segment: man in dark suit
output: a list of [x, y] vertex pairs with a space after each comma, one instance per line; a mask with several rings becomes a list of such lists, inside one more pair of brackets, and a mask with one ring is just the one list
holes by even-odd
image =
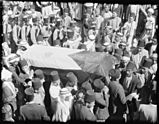
[[82, 120], [87, 121], [96, 121], [96, 117], [93, 111], [95, 103], [95, 94], [93, 90], [88, 90], [86, 93], [84, 100], [85, 100], [85, 105], [81, 107], [81, 116], [82, 114], [81, 120], [84, 121]]
[[153, 62], [150, 58], [145, 58], [145, 60], [144, 60], [142, 65], [141, 68], [140, 73], [139, 71], [140, 75], [143, 75], [142, 86], [140, 89], [140, 93], [141, 103], [146, 104], [150, 102], [149, 99], [150, 101], [150, 95], [152, 88], [152, 75], [150, 71], [150, 68]]
[[34, 91], [33, 88], [27, 88], [25, 91], [26, 96], [27, 100], [27, 101], [26, 105], [21, 106], [20, 111], [21, 120], [47, 120], [48, 122], [49, 118], [45, 109], [44, 106], [38, 104], [33, 102], [34, 95]]
[[[109, 113], [108, 109], [109, 103], [109, 97], [108, 90], [110, 89], [108, 89], [100, 79], [96, 79], [93, 83], [95, 94], [95, 100], [96, 98], [95, 103], [95, 108], [94, 106], [95, 110], [95, 113], [97, 117], [97, 119], [103, 122], [104, 121], [109, 117]], [[107, 92], [106, 90], [104, 90], [104, 87], [106, 89], [107, 88]]]
[[108, 120], [112, 120], [116, 119], [123, 120], [123, 115], [126, 111], [126, 98], [124, 90], [122, 86], [119, 82], [119, 80], [121, 76], [121, 74], [119, 70], [117, 69], [111, 69], [109, 72], [110, 80], [111, 80], [109, 84], [110, 97], [109, 102], [109, 112], [110, 116]]
[[125, 91], [125, 95], [127, 96], [131, 94], [132, 93], [137, 92], [137, 90], [139, 87], [141, 83], [141, 82], [133, 72], [135, 71], [134, 68], [135, 68], [135, 64], [131, 61], [127, 64], [126, 69], [122, 74], [124, 75], [122, 75], [122, 79], [120, 80], [122, 84]]

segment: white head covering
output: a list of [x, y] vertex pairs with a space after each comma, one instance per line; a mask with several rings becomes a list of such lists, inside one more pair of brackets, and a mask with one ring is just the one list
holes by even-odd
[[3, 67], [1, 74], [1, 79], [5, 81], [7, 81], [7, 80], [12, 78], [12, 73]]
[[149, 7], [148, 12], [149, 12], [153, 14], [154, 13], [154, 9], [150, 8]]

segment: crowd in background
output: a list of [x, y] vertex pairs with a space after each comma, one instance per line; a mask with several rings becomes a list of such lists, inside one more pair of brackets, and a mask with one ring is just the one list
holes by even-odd
[[[89, 3], [76, 3], [40, 2], [16, 2], [4, 1], [3, 4], [3, 38], [2, 49], [3, 55], [1, 79], [3, 81], [2, 85], [3, 93], [2, 99], [3, 103], [2, 107], [3, 119], [5, 121], [28, 120], [44, 120], [65, 122], [69, 120], [94, 121], [120, 120], [129, 121], [137, 120], [155, 122], [157, 121], [157, 105], [156, 91], [157, 81], [156, 77], [157, 67], [157, 45], [158, 43], [156, 35], [157, 29], [158, 28], [157, 21], [158, 12], [156, 5], [133, 5]], [[96, 52], [100, 52], [112, 55], [114, 62], [114, 68], [109, 71], [109, 76], [110, 80], [107, 86], [102, 80], [98, 79], [91, 81], [89, 80], [83, 83], [81, 87], [78, 86], [78, 80], [75, 74], [70, 71], [66, 76], [69, 82], [62, 82], [58, 73], [58, 71], [53, 70], [50, 74], [51, 78], [49, 83], [45, 80], [45, 76], [42, 70], [38, 69], [33, 71], [27, 61], [21, 58], [21, 56], [31, 45], [41, 45], [59, 47], [66, 47], [72, 49], [84, 49], [85, 51]]]

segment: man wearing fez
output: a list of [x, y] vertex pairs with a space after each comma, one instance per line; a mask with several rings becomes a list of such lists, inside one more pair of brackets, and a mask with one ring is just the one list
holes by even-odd
[[[108, 92], [109, 90], [104, 84], [100, 79], [96, 79], [93, 83], [95, 95], [95, 100], [96, 98], [95, 103], [95, 108], [94, 106], [95, 110], [95, 115], [97, 116], [97, 120], [105, 121], [109, 116], [108, 105], [109, 107], [109, 96]], [[105, 90], [106, 91], [102, 90], [106, 87], [107, 89], [107, 91]]]
[[59, 96], [61, 88], [60, 83], [61, 83], [59, 75], [57, 71], [52, 71], [50, 75], [51, 80], [50, 89], [49, 87], [49, 92], [51, 100], [51, 119], [52, 117], [55, 113], [57, 109], [57, 103]]
[[24, 14], [23, 19], [21, 31], [21, 37], [22, 41], [27, 41], [27, 25], [28, 17], [29, 16], [25, 15]]
[[109, 72], [110, 80], [109, 87], [108, 85], [110, 93], [109, 104], [109, 110], [110, 118], [108, 119], [112, 120], [110, 119], [114, 117], [121, 119], [123, 119], [123, 115], [126, 111], [126, 98], [124, 90], [122, 86], [119, 82], [119, 80], [121, 76], [121, 74], [119, 70], [117, 69], [111, 69]]
[[96, 36], [95, 35], [95, 31], [91, 29], [89, 30], [87, 36], [88, 34], [87, 39], [84, 43], [86, 45], [87, 51], [95, 52], [95, 40]]
[[14, 54], [17, 50], [17, 42], [19, 41], [19, 37], [21, 28], [18, 24], [18, 15], [15, 15], [14, 18], [14, 23], [12, 31], [13, 41], [9, 42], [11, 43], [11, 49]]
[[57, 20], [55, 27], [55, 28], [53, 32], [53, 36], [52, 34], [53, 38], [53, 47], [55, 45], [54, 41], [56, 40], [60, 40], [61, 41], [64, 37], [63, 29], [62, 24], [61, 18], [57, 18], [56, 22]]
[[37, 39], [36, 39], [38, 35], [38, 28], [37, 21], [37, 17], [33, 17], [32, 19], [33, 25], [31, 29], [30, 28], [30, 33], [32, 44], [30, 45], [34, 44], [37, 44]]
[[46, 106], [44, 105], [44, 101], [45, 93], [44, 95], [41, 89], [42, 85], [40, 79], [38, 78], [33, 78], [32, 81], [32, 86], [34, 90], [34, 97], [33, 102], [41, 105]]
[[131, 15], [128, 19], [128, 21], [124, 24], [125, 25], [121, 28], [124, 29], [124, 36], [128, 45], [129, 49], [132, 45], [132, 43], [133, 37], [135, 33], [135, 31], [137, 26], [134, 20], [135, 16], [136, 15], [132, 14]]
[[134, 73], [136, 71], [135, 67], [136, 68], [134, 63], [131, 61], [130, 60], [126, 67], [126, 70], [122, 73], [122, 77], [120, 81], [120, 82], [122, 85], [125, 91], [125, 95], [127, 96], [133, 93], [137, 93], [138, 89], [140, 88], [141, 82], [138, 78]]
[[151, 90], [152, 86], [152, 75], [150, 71], [150, 67], [151, 67], [153, 62], [152, 59], [148, 58], [145, 58], [142, 65], [141, 66], [141, 67], [138, 73], [140, 74], [138, 75], [140, 80], [141, 80], [141, 85], [142, 83], [140, 93], [141, 102], [145, 104], [148, 103], [149, 103]]
[[71, 22], [71, 17], [69, 16], [69, 12], [68, 8], [64, 8], [64, 19], [63, 17], [64, 21], [63, 23], [65, 24], [63, 24], [65, 29], [66, 29], [70, 26]]
[[137, 68], [138, 69], [142, 59], [143, 59], [144, 55], [147, 59], [149, 57], [148, 52], [148, 51], [144, 49], [145, 45], [144, 41], [140, 40], [138, 42], [138, 49], [137, 47], [138, 51], [136, 55], [132, 55], [132, 61], [134, 61]]
[[121, 18], [119, 17], [118, 16], [116, 12], [114, 11], [112, 15], [112, 18], [110, 18], [109, 23], [110, 26], [112, 26], [113, 31], [118, 31], [120, 27], [119, 27], [121, 22]]
[[48, 117], [48, 116], [44, 106], [41, 105], [33, 102], [34, 96], [34, 89], [30, 87], [30, 88], [25, 89], [26, 98], [27, 102], [25, 105], [21, 106], [20, 111], [21, 120], [25, 120], [23, 121], [30, 120], [30, 121], [33, 120], [31, 121], [36, 120], [45, 120], [47, 121], [51, 119]]
[[[43, 38], [44, 38], [44, 41], [45, 41], [46, 45], [49, 45], [49, 43], [48, 43], [48, 39], [50, 36], [51, 35], [51, 32], [50, 32], [51, 30], [50, 30], [51, 28], [49, 24], [49, 17], [48, 16], [43, 17], [43, 26], [41, 27], [41, 32], [44, 37]], [[45, 36], [47, 37], [45, 38]], [[46, 40], [45, 40], [46, 39]]]
[[97, 119], [94, 113], [93, 108], [94, 110], [95, 100], [95, 94], [93, 90], [88, 90], [86, 93], [84, 100], [85, 101], [85, 105], [83, 106], [82, 106], [81, 110], [81, 114], [82, 116], [80, 120], [85, 121], [96, 121]]
[[66, 76], [68, 80], [68, 82], [67, 82], [65, 87], [69, 89], [69, 90], [72, 94], [73, 96], [75, 94], [78, 89], [78, 85], [77, 82], [78, 84], [78, 79], [77, 78], [73, 72], [69, 72]]

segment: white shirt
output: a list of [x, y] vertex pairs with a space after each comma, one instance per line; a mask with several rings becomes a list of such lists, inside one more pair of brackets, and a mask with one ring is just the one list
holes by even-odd
[[58, 86], [54, 86], [52, 83], [50, 86], [49, 92], [51, 97], [56, 98], [58, 98], [60, 93], [61, 88], [58, 84]]

